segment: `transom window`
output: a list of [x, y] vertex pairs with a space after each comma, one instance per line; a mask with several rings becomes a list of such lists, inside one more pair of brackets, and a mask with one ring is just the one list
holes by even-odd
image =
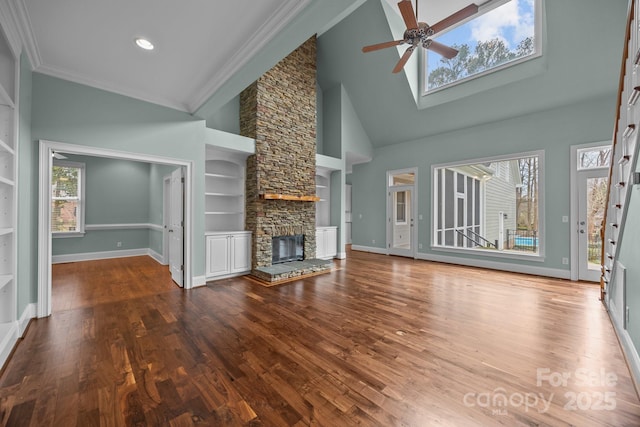
[[577, 152], [578, 159], [577, 160], [578, 170], [608, 168], [610, 164], [611, 156], [611, 145], [595, 147], [590, 148], [578, 149]]
[[540, 255], [542, 233], [539, 213], [543, 211], [541, 203], [542, 152], [433, 166], [434, 182], [433, 200], [434, 212], [433, 247], [491, 251], [493, 253]]
[[84, 233], [84, 177], [85, 165], [81, 163], [57, 160], [53, 162], [52, 173], [51, 186], [52, 195], [51, 218], [51, 231], [57, 237], [72, 236]]
[[[493, 0], [482, 4], [479, 11], [473, 18], [439, 34], [434, 40], [455, 48], [460, 52], [452, 59], [447, 59], [430, 50], [424, 57], [425, 93], [432, 91], [505, 66], [514, 64], [538, 54], [540, 49], [538, 23], [541, 0]], [[420, 0], [420, 6], [424, 1]]]

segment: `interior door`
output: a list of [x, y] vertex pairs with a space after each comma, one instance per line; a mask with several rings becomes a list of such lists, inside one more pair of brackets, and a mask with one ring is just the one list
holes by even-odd
[[578, 276], [579, 280], [599, 281], [601, 274], [601, 251], [603, 246], [600, 232], [605, 208], [608, 176], [608, 169], [595, 169], [578, 172], [578, 221], [577, 228], [579, 249]]
[[172, 278], [176, 284], [183, 288], [183, 271], [184, 267], [183, 254], [183, 201], [184, 195], [183, 184], [183, 171], [181, 167], [171, 173], [170, 196], [170, 217], [169, 232], [170, 236], [169, 265]]
[[414, 190], [413, 186], [396, 186], [389, 189], [388, 200], [388, 228], [387, 244], [389, 254], [394, 255], [413, 257], [415, 256], [413, 232], [414, 223], [413, 212], [413, 208]]

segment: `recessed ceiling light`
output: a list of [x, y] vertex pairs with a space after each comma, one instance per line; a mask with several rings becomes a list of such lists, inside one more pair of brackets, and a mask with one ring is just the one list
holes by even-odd
[[135, 41], [136, 45], [141, 48], [145, 50], [152, 50], [154, 49], [154, 45], [148, 40], [144, 38], [136, 38]]

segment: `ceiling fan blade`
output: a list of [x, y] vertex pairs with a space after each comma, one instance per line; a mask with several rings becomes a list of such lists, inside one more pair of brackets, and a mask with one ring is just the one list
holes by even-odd
[[427, 48], [428, 49], [433, 51], [439, 54], [448, 59], [452, 59], [454, 57], [458, 54], [458, 50], [455, 49], [433, 40], [431, 42]]
[[475, 4], [470, 4], [470, 5], [447, 17], [430, 27], [435, 34], [473, 15], [477, 13], [479, 7]]
[[406, 25], [407, 29], [417, 28], [418, 24], [411, 0], [403, 0], [398, 3], [399, 9]]
[[402, 70], [404, 66], [410, 57], [412, 53], [415, 49], [415, 45], [411, 45], [413, 46], [409, 46], [394, 68], [392, 72], [397, 73]]
[[399, 45], [405, 42], [403, 41], [405, 40], [398, 40], [396, 41], [391, 41], [372, 45], [366, 46], [362, 48], [362, 52], [369, 52], [378, 50], [390, 47]]

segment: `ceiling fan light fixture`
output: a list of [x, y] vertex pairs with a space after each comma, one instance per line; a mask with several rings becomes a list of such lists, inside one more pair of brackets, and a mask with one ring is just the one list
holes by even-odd
[[154, 49], [154, 46], [152, 42], [147, 39], [142, 37], [139, 37], [135, 39], [135, 41], [136, 45], [141, 48], [141, 49], [150, 51]]

